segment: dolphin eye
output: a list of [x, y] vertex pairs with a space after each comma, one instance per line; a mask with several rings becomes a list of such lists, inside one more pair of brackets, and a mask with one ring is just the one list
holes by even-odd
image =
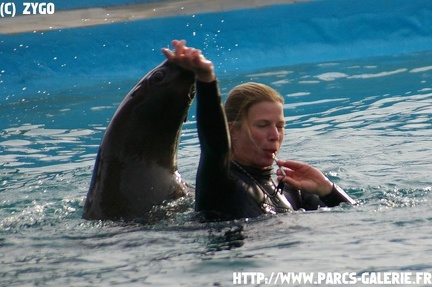
[[156, 70], [151, 76], [150, 80], [152, 84], [159, 84], [163, 82], [165, 80], [166, 72], [165, 70]]

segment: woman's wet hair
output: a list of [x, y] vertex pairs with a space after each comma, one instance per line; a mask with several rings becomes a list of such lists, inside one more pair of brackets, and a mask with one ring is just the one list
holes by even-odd
[[265, 102], [273, 102], [284, 103], [284, 99], [277, 91], [270, 87], [264, 84], [253, 82], [246, 82], [248, 83], [241, 84], [232, 89], [229, 93], [227, 99], [225, 103], [225, 111], [228, 123], [241, 122], [244, 120], [247, 115], [250, 108], [254, 105], [258, 103]]

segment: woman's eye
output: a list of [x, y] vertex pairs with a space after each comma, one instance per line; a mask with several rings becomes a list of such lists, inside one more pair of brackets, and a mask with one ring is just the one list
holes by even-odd
[[264, 128], [268, 126], [268, 124], [266, 123], [256, 123], [255, 126], [259, 128]]
[[[274, 128], [275, 126], [270, 123], [257, 123], [256, 122], [255, 127], [262, 129], [266, 129], [267, 128], [272, 127]], [[277, 128], [280, 131], [284, 130], [284, 125], [276, 125], [276, 130]]]

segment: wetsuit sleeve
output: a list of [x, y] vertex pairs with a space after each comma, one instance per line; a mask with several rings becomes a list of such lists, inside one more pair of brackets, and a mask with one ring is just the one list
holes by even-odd
[[343, 202], [345, 202], [349, 203], [353, 205], [356, 203], [344, 190], [334, 183], [333, 186], [331, 193], [325, 196], [319, 198], [329, 207], [333, 207], [338, 205]]
[[197, 95], [197, 122], [198, 136], [200, 141], [201, 149], [204, 154], [211, 153], [215, 153], [219, 155], [223, 154], [224, 155], [229, 152], [229, 140], [228, 127], [223, 109], [221, 97], [220, 98], [218, 85], [216, 81], [208, 83], [197, 81], [196, 83]]
[[197, 130], [200, 143], [201, 153], [196, 179], [195, 209], [198, 211], [221, 211], [228, 201], [229, 191], [229, 160], [230, 142], [227, 123], [222, 104], [217, 81], [206, 83], [197, 81], [196, 86], [197, 118]]
[[353, 205], [356, 203], [344, 190], [335, 184], [334, 183], [331, 193], [327, 195], [322, 197], [318, 197], [317, 195], [304, 192], [300, 192], [296, 190], [291, 187], [284, 190], [285, 195], [292, 205], [295, 210], [297, 210], [301, 208], [307, 210], [315, 210], [321, 207], [333, 207], [338, 205], [343, 202], [349, 203]]

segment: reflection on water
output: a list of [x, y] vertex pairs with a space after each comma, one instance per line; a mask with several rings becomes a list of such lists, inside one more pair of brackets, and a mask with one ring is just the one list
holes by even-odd
[[77, 162], [88, 159], [89, 155], [86, 155], [86, 145], [83, 146], [81, 138], [86, 137], [90, 137], [96, 132], [89, 129], [48, 129], [43, 125], [36, 125], [26, 124], [21, 126], [5, 129], [2, 134], [2, 140], [0, 144], [8, 153], [2, 163], [6, 167], [47, 167], [51, 164], [55, 164]]

